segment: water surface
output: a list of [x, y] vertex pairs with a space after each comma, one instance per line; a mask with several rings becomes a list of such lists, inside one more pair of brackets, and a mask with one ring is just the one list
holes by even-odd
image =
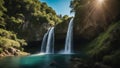
[[80, 55], [81, 54], [48, 54], [46, 55], [34, 55], [30, 56], [18, 57], [7, 57], [0, 60], [0, 68], [70, 68], [71, 62], [71, 58], [80, 57], [78, 58], [82, 57], [81, 58], [85, 57]]

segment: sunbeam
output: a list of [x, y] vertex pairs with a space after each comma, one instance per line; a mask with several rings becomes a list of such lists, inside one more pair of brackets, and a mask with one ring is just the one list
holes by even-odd
[[97, 3], [101, 3], [100, 4], [104, 2], [104, 0], [96, 0], [99, 2]]
[[[94, 26], [94, 27], [96, 28], [98, 25], [99, 27], [106, 26], [106, 13], [105, 10], [107, 10], [107, 8], [104, 7], [106, 6], [106, 1], [105, 0], [95, 0], [90, 2], [90, 3], [88, 3], [86, 8], [87, 10], [85, 14], [85, 17], [83, 21], [83, 24], [86, 25], [84, 26], [83, 30], [90, 27], [90, 26]], [[99, 25], [100, 23], [105, 23], [103, 25]], [[95, 27], [96, 26], [96, 27]]]

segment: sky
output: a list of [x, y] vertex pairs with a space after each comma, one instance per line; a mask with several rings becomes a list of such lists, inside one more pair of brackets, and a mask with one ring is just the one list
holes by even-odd
[[46, 2], [48, 5], [49, 6], [53, 8], [59, 16], [61, 13], [62, 17], [64, 15], [74, 16], [74, 13], [70, 13], [71, 9], [69, 6], [70, 6], [70, 1], [72, 0], [39, 0], [42, 2]]

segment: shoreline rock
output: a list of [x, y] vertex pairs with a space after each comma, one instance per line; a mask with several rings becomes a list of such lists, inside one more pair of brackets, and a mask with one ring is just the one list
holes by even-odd
[[1, 57], [14, 56], [24, 56], [31, 55], [29, 53], [21, 51], [18, 49], [12, 47], [10, 48], [2, 50], [4, 51], [0, 53], [0, 59]]

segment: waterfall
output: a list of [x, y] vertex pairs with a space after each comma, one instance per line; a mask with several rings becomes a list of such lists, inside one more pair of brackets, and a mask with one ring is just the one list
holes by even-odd
[[72, 49], [73, 37], [73, 18], [72, 18], [69, 23], [68, 28], [66, 39], [65, 44], [65, 48], [63, 53], [66, 54], [71, 54], [72, 53]]
[[49, 29], [46, 34], [45, 32], [45, 34], [42, 41], [41, 48], [41, 52], [43, 52], [43, 54], [46, 50], [47, 38], [49, 31]]
[[49, 54], [50, 53], [54, 53], [54, 27], [52, 27], [47, 31], [48, 32], [44, 34], [46, 35], [44, 35], [41, 47], [41, 52], [44, 53]]
[[[48, 54], [53, 54], [54, 52], [54, 27], [51, 27], [47, 32], [47, 34], [46, 32], [43, 38], [41, 49], [41, 52]], [[61, 53], [66, 54], [71, 54], [73, 50], [72, 50], [73, 36], [73, 18], [72, 18], [69, 23], [68, 27], [67, 36], [66, 37], [64, 51]]]
[[49, 32], [47, 41], [46, 52], [45, 53], [49, 54], [50, 53], [54, 53], [54, 27], [52, 27]]

